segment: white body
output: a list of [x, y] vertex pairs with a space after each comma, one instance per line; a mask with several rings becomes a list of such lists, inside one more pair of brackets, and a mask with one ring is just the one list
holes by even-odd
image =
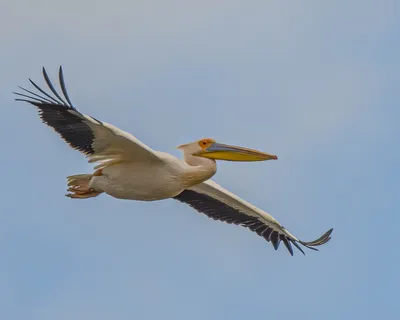
[[136, 162], [126, 161], [114, 163], [104, 168], [101, 176], [93, 176], [90, 185], [91, 188], [100, 190], [116, 198], [133, 200], [150, 201], [159, 200], [174, 197], [187, 188], [193, 185], [208, 179], [215, 173], [211, 162], [209, 167], [202, 168], [191, 166], [171, 155], [161, 152], [155, 152], [162, 161], [150, 162]]

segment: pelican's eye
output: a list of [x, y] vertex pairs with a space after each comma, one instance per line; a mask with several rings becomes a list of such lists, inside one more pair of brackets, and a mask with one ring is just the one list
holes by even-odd
[[215, 141], [212, 139], [203, 139], [198, 142], [198, 143], [202, 149], [206, 149], [212, 145]]

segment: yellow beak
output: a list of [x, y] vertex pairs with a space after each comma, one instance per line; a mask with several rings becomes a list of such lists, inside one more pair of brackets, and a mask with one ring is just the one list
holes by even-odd
[[196, 156], [218, 160], [235, 161], [255, 161], [278, 160], [277, 156], [246, 148], [221, 144], [215, 142], [204, 150], [192, 155]]

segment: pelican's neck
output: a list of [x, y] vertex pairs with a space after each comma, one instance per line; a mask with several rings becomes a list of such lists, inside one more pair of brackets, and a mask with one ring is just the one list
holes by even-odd
[[185, 161], [188, 165], [185, 170], [183, 177], [183, 182], [186, 188], [198, 184], [211, 178], [216, 172], [216, 161], [212, 159], [196, 157], [195, 156], [185, 157]]

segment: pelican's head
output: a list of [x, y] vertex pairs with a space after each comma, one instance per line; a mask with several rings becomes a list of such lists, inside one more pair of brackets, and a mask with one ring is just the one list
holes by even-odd
[[217, 160], [236, 161], [255, 161], [276, 160], [277, 156], [261, 152], [256, 150], [235, 146], [228, 145], [219, 143], [212, 139], [206, 138], [191, 143], [178, 146], [178, 148], [184, 151], [185, 155], [189, 155]]

